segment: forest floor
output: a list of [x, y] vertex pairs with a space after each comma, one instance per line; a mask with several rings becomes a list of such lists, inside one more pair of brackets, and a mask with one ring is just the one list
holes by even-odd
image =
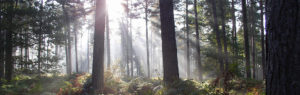
[[[224, 95], [224, 90], [220, 82], [216, 82], [216, 80], [209, 80], [201, 83], [197, 81], [193, 80], [181, 80], [170, 85], [174, 88], [167, 88], [163, 86], [163, 81], [159, 78], [155, 78], [149, 79], [140, 77], [130, 78], [121, 78], [115, 77], [109, 72], [105, 72], [105, 90], [103, 93], [106, 95], [163, 95], [163, 93], [169, 93], [169, 95]], [[2, 83], [0, 91], [0, 95], [89, 95], [91, 87], [91, 81], [90, 74], [83, 73], [81, 74], [73, 74], [69, 76], [59, 75], [45, 75], [40, 77], [36, 76], [19, 75], [14, 78], [11, 82], [6, 82], [2, 80]], [[264, 83], [261, 81], [241, 79], [242, 78], [234, 78], [228, 82], [228, 95], [264, 95]]]

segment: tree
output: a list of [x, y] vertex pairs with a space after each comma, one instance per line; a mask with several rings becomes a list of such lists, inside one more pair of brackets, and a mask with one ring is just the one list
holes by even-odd
[[267, 44], [266, 51], [267, 49], [267, 59], [266, 63], [267, 67], [266, 82], [266, 95], [299, 95], [300, 75], [299, 77], [300, 69], [299, 71], [300, 53], [300, 23], [299, 5], [299, 0], [288, 0], [284, 1], [272, 0], [266, 0], [266, 21], [267, 29], [266, 27], [267, 34], [266, 38]]
[[173, 0], [159, 0], [160, 11], [161, 29], [162, 47], [163, 62], [164, 74], [164, 81], [168, 84], [173, 82], [179, 79], [178, 65], [177, 54], [176, 40], [175, 33], [174, 13], [173, 10]]
[[263, 73], [263, 77], [265, 77], [265, 72], [266, 74], [265, 67], [266, 58], [265, 51], [265, 39], [264, 35], [265, 37], [264, 32], [264, 13], [263, 0], [260, 0], [260, 4], [259, 2], [260, 6], [260, 11], [261, 9], [260, 17], [261, 23], [260, 21], [260, 26], [261, 32], [260, 30], [261, 34], [261, 44], [262, 52], [261, 50], [262, 54], [262, 61]]
[[149, 56], [149, 47], [148, 32], [148, 0], [145, 0], [145, 4], [146, 2], [145, 7], [146, 5], [145, 10], [145, 17], [146, 27], [145, 25], [146, 29], [146, 44], [147, 58], [147, 74], [148, 72], [147, 77], [150, 78], [151, 77], [150, 72]]
[[107, 10], [106, 11], [106, 15], [107, 13], [106, 20], [106, 34], [107, 48], [107, 67], [109, 71], [110, 69], [110, 64], [111, 66], [110, 58], [111, 60], [110, 55], [110, 36], [109, 31], [110, 33], [109, 24], [109, 16]]
[[201, 71], [202, 67], [201, 59], [201, 55], [200, 51], [201, 53], [200, 46], [200, 39], [199, 30], [198, 17], [197, 4], [197, 0], [194, 0], [194, 7], [195, 21], [195, 25], [196, 39], [196, 49], [197, 55], [196, 53], [197, 58], [196, 56], [197, 60], [196, 61], [198, 66], [199, 72], [199, 80], [200, 80], [204, 79], [202, 78], [203, 74], [202, 76], [202, 69]]
[[244, 48], [246, 60], [246, 72], [247, 78], [251, 78], [250, 64], [250, 60], [249, 55], [250, 55], [249, 50], [249, 46], [248, 31], [248, 21], [247, 16], [246, 1], [244, 0], [242, 0], [242, 8], [243, 22], [242, 20], [243, 24], [244, 36], [244, 40], [245, 50]]
[[76, 20], [74, 23], [74, 32], [73, 30], [74, 34], [75, 38], [74, 37], [75, 41], [75, 47], [74, 45], [75, 49], [75, 58], [76, 64], [75, 62], [76, 66], [76, 73], [80, 72], [78, 71], [79, 69], [78, 56], [77, 43], [77, 31], [78, 33], [77, 29], [78, 25], [77, 26], [78, 22]]
[[[4, 61], [5, 58], [5, 51], [4, 53], [5, 49], [4, 50], [5, 46], [5, 43], [4, 45], [5, 40], [4, 37], [5, 39], [5, 34], [3, 30], [2, 32], [2, 26], [0, 29], [0, 36], [1, 34], [0, 43], [0, 79], [4, 78], [4, 72], [5, 68], [4, 70], [5, 62], [4, 64], [5, 60]], [[2, 24], [2, 20], [0, 20], [1, 22]]]
[[216, 7], [216, 1], [214, 0], [211, 1], [212, 6], [213, 18], [214, 22], [213, 20], [214, 23], [213, 28], [214, 33], [215, 31], [216, 36], [218, 51], [218, 59], [220, 64], [220, 68], [221, 72], [224, 72], [224, 68], [223, 57], [222, 48], [221, 41], [221, 37], [220, 32], [218, 26], [219, 28], [218, 20], [216, 19], [218, 19]]
[[187, 53], [186, 58], [187, 56], [187, 78], [190, 78], [190, 57], [188, 56], [190, 56], [189, 52], [190, 54], [189, 49], [189, 40], [190, 42], [189, 37], [189, 24], [188, 9], [188, 0], [186, 0], [186, 19], [185, 17], [186, 21], [185, 20], [186, 28], [186, 43], [187, 47], [186, 45], [187, 52], [185, 53]]
[[250, 0], [250, 12], [249, 12], [251, 16], [249, 17], [250, 21], [249, 24], [250, 22], [250, 27], [251, 37], [250, 35], [251, 43], [251, 47], [252, 51], [251, 49], [252, 57], [252, 66], [253, 64], [252, 71], [253, 71], [252, 76], [254, 80], [256, 77], [256, 61], [255, 63], [256, 57], [256, 51], [255, 47], [256, 49], [255, 41], [256, 31], [255, 27], [256, 29], [255, 22], [255, 18], [254, 18], [256, 13], [255, 8], [256, 3], [252, 0]]
[[106, 0], [97, 0], [96, 3], [95, 20], [95, 24], [94, 41], [94, 46], [93, 61], [92, 78], [92, 86], [95, 92], [96, 91], [100, 91], [102, 94], [104, 90], [104, 35], [105, 29], [106, 7]]
[[[233, 50], [232, 51], [234, 56], [236, 57], [237, 55], [237, 51], [238, 53], [237, 48], [237, 42], [236, 27], [236, 21], [235, 10], [236, 12], [235, 5], [235, 0], [232, 0], [231, 2], [231, 6], [232, 10], [231, 8], [231, 13], [232, 17], [231, 15], [232, 23], [232, 40], [233, 46], [232, 44]], [[235, 61], [232, 62], [236, 62], [236, 60], [237, 59], [234, 59]]]
[[64, 15], [64, 23], [66, 24], [64, 28], [65, 36], [65, 43], [66, 59], [66, 71], [68, 75], [69, 73], [69, 76], [72, 72], [72, 61], [71, 57], [72, 59], [71, 54], [72, 56], [71, 51], [71, 39], [70, 35], [71, 37], [70, 32], [70, 20], [68, 10], [67, 11], [66, 6], [68, 2], [67, 1], [69, 0], [63, 0], [62, 3], [62, 8]]
[[[9, 20], [8, 31], [6, 33], [6, 39], [5, 56], [6, 56], [5, 59], [5, 76], [6, 80], [11, 81], [13, 74], [14, 66], [13, 55], [12, 57], [13, 49], [13, 31], [14, 33], [13, 28], [14, 30], [13, 23], [13, 17], [15, 16], [14, 7], [15, 9], [14, 2], [15, 1], [11, 0], [9, 3], [8, 11], [7, 15], [8, 13], [8, 22]], [[17, 6], [17, 3], [16, 4]]]
[[226, 28], [225, 23], [225, 15], [224, 11], [221, 10], [226, 10], [224, 6], [226, 4], [226, 0], [220, 0], [220, 7], [219, 7], [221, 11], [221, 17], [222, 31], [222, 38], [224, 39], [222, 39], [224, 47], [224, 55], [225, 67], [225, 71], [226, 73], [229, 67], [227, 66], [229, 65], [228, 58], [227, 42], [226, 39], [226, 31], [225, 26]]

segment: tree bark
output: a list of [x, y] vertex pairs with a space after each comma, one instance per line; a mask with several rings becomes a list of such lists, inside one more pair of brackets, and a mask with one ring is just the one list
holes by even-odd
[[96, 7], [95, 24], [94, 42], [94, 50], [93, 61], [92, 78], [92, 86], [94, 90], [95, 91], [99, 91], [100, 93], [104, 93], [104, 59], [104, 36], [105, 28], [106, 6], [106, 0], [97, 0], [96, 3]]
[[[237, 48], [237, 43], [236, 28], [236, 21], [235, 10], [236, 12], [235, 5], [235, 0], [232, 0], [231, 4], [232, 10], [231, 9], [232, 21], [232, 39], [233, 43], [232, 41], [233, 45], [232, 46], [233, 50], [232, 50], [234, 57], [238, 57], [237, 56], [237, 51], [238, 53]], [[232, 62], [236, 63], [238, 61], [236, 60], [238, 59], [234, 58]]]
[[198, 70], [199, 74], [199, 80], [201, 81], [203, 80], [202, 69], [201, 57], [200, 38], [199, 30], [198, 17], [197, 4], [197, 0], [194, 0], [194, 6], [195, 20], [195, 25], [196, 39], [196, 53], [197, 51], [196, 58], [197, 60], [196, 61], [198, 66], [199, 72]]
[[225, 66], [225, 72], [227, 72], [229, 67], [227, 66], [229, 65], [228, 58], [227, 42], [226, 37], [226, 31], [225, 26], [226, 28], [225, 23], [225, 15], [224, 10], [226, 10], [224, 6], [225, 3], [226, 5], [226, 0], [221, 0], [219, 4], [220, 4], [221, 16], [222, 31], [222, 37], [224, 48], [224, 54], [223, 58], [224, 56]]
[[76, 73], [80, 72], [79, 71], [79, 69], [78, 56], [77, 43], [77, 31], [78, 33], [77, 29], [78, 25], [76, 24], [79, 23], [75, 21], [74, 29], [75, 43], [75, 47], [74, 45], [75, 49], [75, 54], [76, 68]]
[[300, 63], [299, 65], [300, 59], [300, 21], [299, 16], [300, 18], [300, 12], [299, 7], [300, 5], [299, 0], [283, 0], [285, 1], [277, 0], [266, 0], [266, 13], [267, 29], [266, 27], [267, 33], [267, 49], [266, 47], [267, 53], [267, 59], [266, 63], [267, 67], [266, 82], [266, 95], [300, 95], [300, 75], [299, 77], [300, 69], [299, 71]]
[[242, 11], [243, 19], [244, 35], [244, 41], [245, 47], [244, 51], [245, 49], [246, 64], [246, 72], [247, 78], [251, 78], [250, 64], [250, 60], [249, 56], [250, 56], [249, 50], [249, 46], [248, 31], [248, 21], [247, 16], [246, 1], [244, 0], [242, 0]]
[[263, 0], [260, 0], [260, 8], [261, 12], [260, 17], [261, 23], [260, 21], [261, 36], [261, 44], [262, 52], [261, 50], [262, 54], [262, 60], [261, 58], [262, 62], [263, 74], [263, 79], [265, 79], [265, 74], [266, 72], [265, 63], [266, 65], [265, 61], [266, 63], [265, 59], [266, 61], [265, 48], [265, 40], [264, 35], [265, 37], [264, 32], [264, 17], [263, 19], [264, 13]]
[[225, 72], [224, 71], [224, 69], [223, 56], [222, 49], [221, 38], [219, 28], [218, 28], [219, 26], [217, 18], [218, 18], [217, 15], [216, 5], [216, 1], [214, 0], [211, 1], [212, 5], [214, 22], [214, 29], [216, 36], [218, 51], [218, 61], [219, 59], [221, 73]]
[[87, 71], [85, 72], [89, 73], [90, 69], [90, 31], [88, 31], [88, 35], [87, 48]]
[[255, 31], [255, 18], [254, 18], [256, 13], [254, 7], [255, 9], [255, 5], [256, 3], [252, 0], [250, 0], [250, 6], [251, 4], [250, 8], [251, 8], [249, 13], [251, 14], [249, 15], [253, 15], [249, 17], [250, 21], [249, 20], [250, 25], [251, 39], [251, 47], [252, 51], [251, 49], [252, 55], [252, 67], [253, 65], [252, 69], [253, 73], [252, 74], [253, 79], [257, 78], [256, 77], [256, 60], [255, 62], [256, 56], [256, 51], [255, 47], [256, 49], [255, 42], [255, 34], [256, 36]]
[[66, 10], [65, 6], [67, 2], [65, 1], [62, 6], [63, 10], [63, 11], [65, 18], [64, 18], [66, 26], [64, 27], [65, 37], [65, 44], [66, 48], [65, 46], [66, 54], [66, 71], [69, 76], [72, 72], [72, 66], [71, 62], [72, 64], [71, 60], [72, 62], [71, 57], [71, 49], [70, 51], [71, 47], [71, 45], [70, 41], [71, 43], [70, 39], [71, 41], [70, 36], [70, 28], [69, 17], [67, 9]]
[[150, 72], [149, 56], [149, 47], [148, 32], [148, 0], [145, 0], [146, 4], [145, 11], [145, 17], [146, 27], [145, 25], [146, 29], [146, 44], [147, 58], [147, 77], [150, 78], [151, 77]]
[[110, 53], [110, 38], [109, 34], [110, 36], [109, 32], [110, 34], [109, 23], [109, 19], [108, 12], [106, 9], [106, 15], [107, 13], [106, 20], [106, 32], [107, 46], [107, 69], [110, 70], [111, 61], [110, 58], [111, 60], [110, 56], [111, 58]]
[[[5, 47], [5, 43], [4, 45], [5, 41], [5, 34], [3, 30], [2, 32], [2, 27], [0, 27], [0, 36], [1, 34], [0, 43], [0, 79], [4, 78], [4, 73], [5, 67], [4, 69], [5, 64], [5, 60], [4, 62], [5, 56], [5, 51], [4, 53], [5, 49], [4, 51]], [[1, 20], [0, 20], [2, 24], [2, 19], [3, 18], [0, 18]]]
[[[9, 25], [8, 30], [6, 34], [6, 39], [5, 56], [6, 56], [5, 59], [5, 77], [7, 81], [11, 81], [13, 74], [14, 66], [14, 62], [12, 54], [13, 52], [13, 31], [14, 33], [13, 28], [14, 28], [13, 25], [13, 18], [15, 15], [14, 10], [15, 12], [14, 7], [14, 1], [10, 1], [9, 4], [10, 2], [8, 9], [8, 14], [9, 18], [8, 16]], [[17, 3], [16, 4], [17, 6]]]
[[164, 74], [164, 80], [167, 84], [172, 83], [177, 80], [179, 79], [178, 65], [177, 56], [177, 49], [176, 45], [175, 28], [174, 18], [173, 5], [173, 0], [159, 0], [161, 24], [161, 29], [162, 47], [163, 62]]
[[190, 59], [189, 54], [190, 56], [189, 47], [189, 26], [188, 11], [188, 0], [186, 0], [186, 40], [187, 48], [186, 46], [187, 51], [186, 53], [187, 55], [186, 56], [187, 60], [186, 58], [187, 62], [187, 77], [189, 80], [190, 76]]

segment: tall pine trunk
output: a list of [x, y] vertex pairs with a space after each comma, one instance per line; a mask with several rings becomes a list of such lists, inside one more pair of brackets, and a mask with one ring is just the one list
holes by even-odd
[[265, 42], [264, 38], [265, 40], [264, 35], [265, 37], [264, 32], [264, 11], [263, 4], [263, 0], [260, 0], [260, 11], [261, 9], [260, 17], [261, 23], [260, 21], [260, 26], [261, 32], [260, 30], [261, 34], [261, 44], [262, 52], [261, 50], [262, 54], [262, 60], [261, 58], [262, 62], [263, 74], [263, 80], [265, 77], [266, 71], [265, 64], [266, 60], [265, 62], [266, 58], [265, 51]]
[[93, 61], [92, 78], [92, 86], [94, 91], [98, 91], [101, 93], [103, 93], [104, 89], [104, 41], [105, 29], [106, 7], [106, 0], [97, 0], [96, 3], [96, 7], [95, 24], [94, 41], [94, 46]]
[[[4, 78], [4, 73], [5, 67], [4, 69], [5, 64], [5, 60], [4, 62], [5, 56], [5, 51], [4, 53], [5, 49], [4, 51], [5, 47], [5, 43], [4, 45], [5, 41], [5, 34], [3, 30], [2, 32], [2, 27], [0, 27], [0, 37], [1, 35], [0, 40], [0, 79]], [[0, 20], [2, 24], [2, 20], [0, 17], [1, 20]]]
[[300, 63], [299, 65], [300, 59], [300, 21], [299, 16], [300, 18], [300, 11], [299, 7], [300, 5], [299, 0], [266, 0], [266, 8], [267, 36], [266, 35], [267, 41], [267, 59], [266, 63], [267, 67], [266, 82], [266, 95], [300, 95], [300, 75], [299, 77], [300, 69], [299, 71]]
[[65, 6], [67, 2], [65, 1], [62, 6], [64, 15], [65, 16], [64, 21], [65, 19], [65, 24], [66, 24], [64, 28], [65, 36], [65, 42], [66, 58], [66, 71], [68, 75], [69, 73], [69, 76], [72, 72], [72, 66], [71, 62], [72, 64], [71, 60], [72, 62], [71, 57], [71, 52], [70, 54], [71, 50], [70, 51], [71, 47], [70, 45], [71, 45], [70, 41], [71, 43], [70, 39], [71, 41], [70, 36], [70, 25], [69, 20], [70, 22], [68, 12], [66, 8], [65, 7]]
[[200, 82], [201, 81], [203, 80], [203, 76], [202, 73], [203, 75], [202, 70], [203, 72], [202, 68], [201, 57], [200, 42], [199, 26], [198, 21], [198, 17], [197, 4], [197, 0], [194, 0], [194, 7], [195, 21], [195, 25], [196, 39], [196, 53], [197, 51], [196, 58], [197, 59], [196, 62], [198, 66], [199, 78]]
[[218, 28], [219, 26], [217, 18], [218, 18], [217, 15], [216, 5], [216, 1], [214, 0], [211, 1], [212, 5], [213, 13], [214, 24], [214, 28], [213, 28], [216, 35], [217, 44], [218, 52], [218, 61], [219, 59], [221, 73], [225, 72], [224, 71], [224, 69], [223, 56], [222, 49], [221, 38], [219, 28]]
[[188, 0], [186, 0], [186, 24], [185, 22], [186, 26], [186, 40], [187, 48], [186, 46], [187, 51], [186, 53], [187, 55], [186, 56], [187, 60], [186, 58], [187, 62], [187, 77], [189, 80], [190, 76], [190, 59], [189, 55], [190, 57], [189, 46], [189, 21], [188, 17], [189, 19], [188, 14]]
[[248, 31], [248, 26], [247, 11], [246, 4], [246, 0], [242, 0], [242, 11], [243, 19], [242, 23], [243, 21], [244, 36], [244, 41], [245, 47], [244, 51], [245, 49], [246, 64], [246, 72], [247, 78], [251, 78], [250, 63], [250, 57], [249, 59], [250, 55], [249, 50], [249, 46]]
[[236, 12], [235, 5], [235, 0], [232, 0], [231, 5], [231, 9], [232, 7], [231, 12], [232, 18], [231, 16], [232, 22], [232, 34], [231, 32], [232, 36], [232, 44], [233, 42], [232, 49], [233, 47], [232, 52], [234, 56], [234, 58], [232, 62], [235, 63], [237, 63], [237, 59], [236, 59], [238, 51], [237, 50], [237, 43], [236, 28], [236, 21], [235, 10]]
[[110, 58], [111, 60], [110, 56], [111, 58], [110, 53], [110, 36], [109, 31], [110, 33], [109, 24], [109, 17], [107, 9], [106, 11], [106, 15], [107, 13], [106, 20], [106, 39], [107, 43], [106, 41], [107, 45], [106, 48], [107, 46], [107, 69], [110, 70], [111, 61]]
[[5, 59], [5, 77], [7, 81], [11, 81], [13, 75], [14, 63], [12, 54], [13, 52], [13, 41], [12, 43], [13, 37], [13, 27], [14, 29], [13, 25], [14, 9], [14, 1], [10, 1], [8, 7], [9, 5], [8, 10], [8, 17], [9, 25], [8, 30], [6, 34], [6, 39], [5, 56], [6, 56]]
[[88, 35], [87, 48], [87, 68], [86, 72], [89, 73], [90, 69], [90, 31], [88, 31]]
[[225, 71], [226, 73], [229, 67], [227, 66], [229, 65], [228, 58], [227, 42], [226, 35], [226, 31], [225, 26], [226, 28], [225, 23], [225, 15], [224, 10], [226, 10], [224, 6], [227, 2], [225, 1], [227, 0], [220, 0], [220, 1], [219, 5], [220, 3], [221, 17], [222, 31], [222, 39], [224, 47], [224, 54], [223, 58], [224, 56], [225, 66]]
[[75, 21], [74, 28], [74, 33], [75, 39], [74, 37], [75, 41], [75, 47], [74, 45], [75, 49], [75, 58], [76, 64], [75, 62], [76, 66], [76, 73], [80, 72], [79, 71], [78, 55], [77, 44], [77, 31], [78, 33], [77, 29], [78, 25], [77, 26], [78, 22]]
[[177, 80], [179, 80], [178, 64], [177, 55], [176, 39], [175, 34], [174, 11], [173, 13], [173, 0], [159, 0], [161, 24], [161, 30], [162, 46], [163, 64], [164, 76], [164, 80], [167, 84], [172, 83]]
[[252, 74], [253, 79], [257, 78], [256, 77], [256, 65], [255, 61], [256, 57], [256, 51], [255, 46], [256, 48], [255, 43], [255, 34], [256, 36], [255, 29], [255, 19], [254, 17], [256, 13], [254, 7], [255, 9], [255, 4], [256, 4], [253, 0], [249, 0], [251, 1], [250, 8], [250, 15], [253, 15], [249, 17], [250, 21], [250, 25], [251, 39], [251, 47], [252, 51], [251, 49], [252, 57], [252, 67], [253, 65], [252, 69], [253, 73]]
[[147, 77], [150, 78], [151, 77], [150, 72], [149, 56], [149, 47], [148, 32], [148, 0], [145, 0], [146, 4], [145, 11], [145, 17], [146, 27], [145, 25], [146, 29], [146, 44], [147, 58]]

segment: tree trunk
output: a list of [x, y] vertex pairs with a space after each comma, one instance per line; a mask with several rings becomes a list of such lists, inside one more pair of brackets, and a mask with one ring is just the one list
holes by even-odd
[[187, 77], [189, 80], [190, 76], [190, 59], [189, 54], [190, 56], [189, 52], [190, 54], [189, 49], [189, 26], [188, 11], [188, 0], [186, 0], [186, 36], [187, 36], [186, 40], [187, 48], [186, 46], [187, 51], [186, 53], [187, 53], [186, 57], [187, 57], [186, 61], [187, 59]]
[[[130, 32], [128, 33], [130, 33], [129, 37], [128, 41], [129, 39], [129, 55], [130, 53], [129, 57], [130, 61], [129, 60], [131, 67], [130, 65], [131, 69], [130, 72], [132, 73], [130, 74], [132, 78], [133, 76], [134, 72], [133, 74], [134, 69], [133, 58], [133, 51], [132, 53], [133, 49], [133, 48], [132, 44], [133, 46], [132, 42], [133, 44], [132, 36], [132, 17], [129, 15], [130, 23], [129, 26]], [[133, 5], [132, 4], [132, 0], [130, 0], [130, 4], [131, 8], [130, 10], [131, 10]], [[131, 13], [131, 11], [129, 11], [129, 14], [132, 14]]]
[[149, 47], [148, 32], [148, 0], [145, 0], [146, 4], [145, 11], [145, 15], [146, 27], [145, 25], [146, 29], [146, 44], [147, 58], [147, 77], [150, 78], [151, 77], [150, 72], [149, 56]]
[[243, 21], [244, 33], [244, 41], [245, 47], [244, 51], [245, 49], [246, 64], [246, 72], [247, 78], [251, 78], [250, 64], [250, 60], [249, 56], [250, 56], [249, 50], [249, 46], [248, 31], [248, 21], [247, 16], [246, 1], [244, 0], [242, 0], [242, 11], [243, 19], [242, 23]]
[[173, 0], [159, 0], [160, 11], [161, 29], [162, 47], [163, 62], [164, 74], [164, 80], [167, 84], [172, 83], [177, 80], [179, 80], [178, 64], [177, 57], [177, 49], [176, 45], [175, 28], [174, 18], [173, 7]]
[[300, 95], [300, 75], [299, 77], [300, 69], [299, 71], [300, 63], [299, 65], [300, 59], [300, 43], [299, 45], [300, 39], [300, 12], [299, 7], [300, 5], [299, 0], [267, 0], [266, 5], [267, 37], [266, 35], [267, 41], [267, 59], [266, 63], [267, 67], [266, 82], [266, 95]]
[[86, 72], [89, 73], [90, 69], [90, 31], [88, 31], [88, 35], [87, 48], [87, 68]]
[[92, 86], [94, 90], [95, 91], [99, 91], [100, 93], [104, 93], [104, 59], [104, 35], [105, 29], [106, 7], [106, 0], [97, 0], [96, 3], [96, 7], [95, 24], [94, 42], [94, 50], [92, 75]]
[[13, 44], [12, 40], [13, 34], [13, 28], [15, 27], [12, 27], [14, 14], [14, 1], [10, 1], [10, 4], [8, 8], [8, 12], [9, 18], [8, 16], [9, 25], [8, 30], [6, 34], [6, 40], [5, 55], [6, 56], [5, 59], [5, 76], [7, 81], [11, 81], [14, 67], [14, 63], [12, 53], [13, 53], [12, 48], [13, 50]]
[[[224, 11], [221, 11], [221, 16], [222, 30], [222, 34], [224, 49], [224, 53], [225, 67], [225, 72], [227, 72], [229, 67], [227, 66], [229, 65], [228, 58], [227, 42], [226, 37], [226, 31], [225, 26], [226, 28], [225, 23], [225, 15]], [[225, 3], [226, 5], [226, 0], [221, 0], [219, 4], [220, 4], [220, 10], [226, 10], [224, 6]]]
[[232, 21], [232, 44], [233, 42], [232, 49], [233, 47], [232, 51], [234, 56], [234, 58], [232, 62], [237, 63], [237, 58], [236, 60], [238, 50], [237, 52], [237, 43], [236, 28], [236, 21], [235, 10], [236, 12], [235, 5], [235, 0], [232, 0], [231, 4], [232, 10], [231, 9]]
[[79, 69], [78, 56], [77, 43], [77, 31], [78, 33], [77, 29], [78, 25], [76, 24], [79, 22], [75, 21], [74, 28], [75, 44], [74, 48], [75, 46], [75, 54], [76, 68], [76, 73], [80, 72], [79, 71]]
[[63, 11], [65, 18], [64, 18], [66, 26], [64, 27], [65, 35], [65, 44], [66, 48], [65, 46], [66, 54], [66, 71], [69, 76], [72, 72], [72, 66], [71, 62], [72, 64], [71, 60], [72, 62], [71, 57], [71, 49], [70, 51], [71, 47], [71, 45], [70, 41], [71, 43], [70, 39], [71, 41], [70, 36], [70, 24], [68, 12], [66, 8], [65, 7], [66, 2], [64, 2], [62, 6], [63, 10]]
[[110, 33], [109, 24], [109, 18], [107, 10], [106, 11], [106, 15], [107, 13], [106, 20], [106, 32], [107, 46], [107, 69], [110, 70], [111, 61], [110, 58], [111, 60], [110, 56], [111, 58], [110, 53], [110, 38], [109, 34], [110, 36], [109, 31]]
[[222, 47], [220, 33], [218, 26], [219, 28], [219, 26], [217, 18], [218, 18], [217, 15], [216, 5], [216, 1], [214, 0], [211, 1], [213, 9], [212, 12], [213, 10], [214, 25], [214, 29], [216, 36], [218, 51], [218, 61], [219, 59], [221, 73], [225, 72], [224, 71], [223, 55], [222, 51]]
[[249, 13], [251, 14], [249, 15], [253, 15], [249, 17], [250, 21], [249, 20], [250, 25], [251, 39], [251, 47], [252, 51], [251, 49], [252, 55], [252, 66], [253, 64], [252, 71], [253, 71], [252, 76], [254, 80], [256, 77], [256, 65], [255, 61], [256, 55], [256, 51], [255, 46], [256, 48], [255, 43], [255, 34], [256, 36], [255, 31], [255, 18], [254, 18], [256, 13], [254, 7], [255, 9], [255, 4], [256, 4], [253, 0], [249, 0], [251, 1], [250, 4], [251, 5], [250, 8], [251, 8]]
[[198, 64], [199, 80], [201, 81], [203, 80], [202, 69], [201, 57], [200, 42], [199, 28], [198, 19], [197, 3], [197, 0], [194, 0], [194, 6], [195, 20], [195, 25], [196, 39], [196, 53], [197, 51], [196, 57], [197, 61], [196, 59], [197, 66]]
[[260, 8], [261, 12], [260, 16], [261, 24], [260, 22], [261, 36], [261, 44], [262, 52], [261, 50], [262, 54], [262, 61], [263, 75], [263, 79], [265, 79], [266, 70], [265, 67], [265, 61], [266, 63], [265, 59], [266, 61], [265, 51], [265, 47], [264, 32], [264, 17], [263, 19], [264, 14], [263, 1], [264, 0], [260, 0]]
[[[4, 78], [4, 73], [5, 67], [4, 69], [5, 63], [4, 64], [5, 60], [4, 62], [5, 57], [5, 51], [4, 53], [5, 49], [4, 51], [5, 47], [5, 43], [4, 45], [5, 41], [5, 34], [3, 30], [2, 32], [2, 27], [0, 27], [0, 37], [1, 35], [0, 40], [0, 79]], [[0, 17], [1, 20], [0, 20], [2, 24], [2, 20]]]
[[[42, 34], [40, 33], [38, 33], [38, 56], [37, 54], [38, 58], [38, 74], [40, 77], [41, 73], [41, 53], [42, 49], [41, 51], [42, 46], [41, 48], [42, 40]], [[41, 31], [40, 30], [40, 32], [41, 32]]]

